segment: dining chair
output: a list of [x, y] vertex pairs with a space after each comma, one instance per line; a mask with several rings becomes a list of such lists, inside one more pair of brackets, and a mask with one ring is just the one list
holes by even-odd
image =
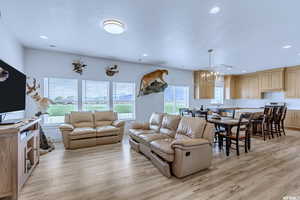
[[191, 114], [191, 110], [188, 108], [179, 108], [179, 114], [182, 116], [190, 116]]
[[287, 110], [285, 105], [277, 107], [274, 110], [274, 114], [272, 124], [273, 132], [275, 132], [277, 136], [281, 136], [282, 135], [282, 133], [281, 135], [282, 131], [285, 136], [284, 123], [284, 121], [286, 113], [286, 109]]
[[[240, 143], [240, 142], [244, 142], [245, 153], [249, 153], [248, 152], [251, 148], [251, 133], [252, 127], [251, 129], [252, 123], [252, 118], [253, 114], [251, 113], [242, 113], [240, 116], [239, 120], [238, 125], [237, 127], [233, 127], [230, 135], [227, 135], [227, 133], [219, 133], [219, 141], [223, 143], [224, 139], [224, 138], [229, 140], [230, 142], [230, 148], [235, 149], [238, 157], [240, 154], [240, 149], [239, 151]], [[232, 144], [236, 145], [235, 146], [235, 148], [232, 147]], [[220, 145], [223, 146], [223, 145], [224, 144]]]
[[286, 117], [287, 111], [287, 107], [285, 104], [283, 111], [280, 121], [280, 129], [279, 127], [280, 133], [284, 133], [282, 134], [286, 135], [284, 122]]

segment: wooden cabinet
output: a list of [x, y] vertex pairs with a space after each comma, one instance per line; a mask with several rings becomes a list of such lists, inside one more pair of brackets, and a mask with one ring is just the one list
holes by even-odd
[[272, 86], [271, 87], [272, 82], [271, 73], [269, 72], [261, 72], [259, 76], [260, 76], [260, 87], [261, 91], [267, 91], [271, 90]]
[[39, 119], [24, 123], [20, 123], [20, 125], [0, 126], [0, 199], [3, 197], [11, 197], [11, 199], [18, 199], [18, 194], [20, 190], [35, 168], [39, 161]]
[[287, 113], [285, 121], [285, 127], [287, 128], [291, 128], [300, 129], [300, 110], [288, 110]]
[[207, 76], [208, 72], [209, 71], [203, 71], [199, 70], [201, 71], [194, 71], [194, 98], [197, 99], [213, 99], [214, 97], [214, 93], [215, 81], [213, 76]]
[[237, 85], [238, 87], [237, 80], [238, 76], [232, 75], [225, 75], [224, 78], [224, 94], [225, 94], [224, 96], [226, 100], [235, 99], [236, 99], [238, 95], [237, 92]]
[[254, 73], [252, 74], [251, 74], [236, 76], [235, 85], [235, 98], [244, 99], [257, 99], [261, 98], [260, 90], [259, 85], [259, 79], [258, 74]]
[[284, 68], [280, 68], [276, 69], [260, 72], [259, 73], [260, 88], [261, 92], [274, 91], [283, 91], [284, 89]]
[[300, 82], [300, 65], [299, 67], [295, 67], [287, 68], [285, 74], [285, 97], [288, 98], [300, 98], [300, 86], [299, 88]]

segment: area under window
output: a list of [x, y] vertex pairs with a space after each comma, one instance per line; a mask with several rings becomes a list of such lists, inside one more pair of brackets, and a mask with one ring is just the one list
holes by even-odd
[[166, 113], [173, 114], [179, 114], [179, 109], [182, 108], [188, 108], [189, 106], [189, 89], [188, 87], [180, 86], [168, 86], [164, 92], [164, 110]]
[[113, 82], [113, 110], [118, 113], [118, 118], [121, 119], [135, 119], [135, 83], [121, 82]]
[[60, 123], [64, 122], [64, 115], [72, 111], [77, 111], [78, 109], [78, 84], [77, 80], [73, 79], [50, 78], [45, 78], [44, 81], [44, 95], [52, 100], [55, 104], [51, 105], [50, 106], [48, 110], [49, 115], [45, 115], [44, 118], [44, 123]]
[[92, 111], [96, 110], [101, 111], [109, 110], [110, 106], [109, 105], [109, 82], [103, 81], [97, 81], [85, 80], [83, 81], [82, 82], [82, 109], [85, 111]]

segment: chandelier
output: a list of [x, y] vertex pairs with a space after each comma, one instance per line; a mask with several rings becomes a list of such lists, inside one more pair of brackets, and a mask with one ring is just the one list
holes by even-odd
[[217, 71], [216, 72], [212, 63], [212, 54], [214, 50], [213, 49], [209, 49], [208, 51], [209, 57], [209, 64], [208, 69], [207, 71], [203, 71], [201, 77], [203, 79], [206, 81], [212, 81], [219, 80], [221, 76], [220, 72]]

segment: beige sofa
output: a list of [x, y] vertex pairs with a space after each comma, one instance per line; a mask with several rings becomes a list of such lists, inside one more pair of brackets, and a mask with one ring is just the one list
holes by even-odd
[[210, 167], [212, 158], [212, 141], [214, 130], [213, 124], [207, 123], [205, 119], [186, 117], [181, 117], [178, 115], [171, 115], [159, 113], [153, 113], [148, 123], [140, 124], [142, 123], [134, 123], [129, 131], [129, 135], [130, 137], [129, 142], [132, 148], [148, 157], [153, 163], [165, 176], [170, 177], [172, 173], [177, 177], [183, 177], [208, 168]]
[[65, 116], [65, 123], [60, 126], [59, 128], [62, 134], [63, 140], [64, 145], [66, 149], [76, 149], [78, 148], [94, 146], [102, 144], [107, 144], [116, 143], [121, 141], [124, 133], [125, 122], [117, 120], [117, 114], [111, 111], [107, 111], [101, 112], [96, 111], [94, 112], [72, 112]]

